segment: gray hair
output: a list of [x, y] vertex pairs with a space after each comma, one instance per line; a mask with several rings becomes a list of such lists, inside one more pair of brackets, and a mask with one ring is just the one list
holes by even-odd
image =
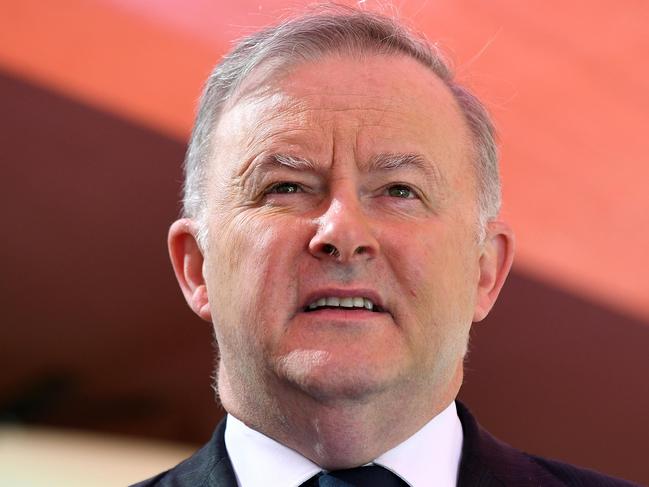
[[338, 5], [320, 7], [316, 10], [265, 29], [240, 40], [213, 70], [205, 85], [185, 159], [185, 179], [183, 191], [183, 216], [198, 220], [199, 232], [198, 239], [203, 248], [207, 242], [207, 226], [204, 221], [206, 204], [205, 185], [208, 162], [212, 153], [211, 137], [226, 103], [234, 97], [238, 89], [250, 74], [262, 65], [272, 70], [318, 59], [327, 54], [336, 53], [362, 55], [366, 53], [388, 55], [402, 54], [413, 58], [432, 71], [449, 88], [458, 104], [473, 137], [474, 157], [478, 194], [478, 222], [480, 238], [484, 235], [485, 223], [497, 216], [501, 205], [498, 153], [495, 141], [495, 129], [487, 111], [480, 101], [465, 87], [455, 82], [452, 70], [438, 46], [429, 44], [423, 36], [414, 33], [395, 19], [379, 14]]

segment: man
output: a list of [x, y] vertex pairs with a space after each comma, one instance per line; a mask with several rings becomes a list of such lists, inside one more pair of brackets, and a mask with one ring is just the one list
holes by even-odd
[[208, 445], [184, 463], [140, 485], [296, 486], [303, 485], [544, 485], [630, 485], [591, 472], [526, 455], [490, 437], [455, 399], [461, 385], [470, 326], [488, 315], [508, 274], [513, 259], [513, 233], [499, 217], [500, 193], [494, 134], [489, 117], [477, 99], [456, 82], [440, 54], [391, 18], [334, 6], [288, 21], [243, 40], [222, 60], [208, 80], [187, 155], [184, 214], [169, 230], [169, 249], [176, 275], [189, 306], [202, 318], [213, 323], [220, 356], [217, 374], [219, 397], [228, 415]]

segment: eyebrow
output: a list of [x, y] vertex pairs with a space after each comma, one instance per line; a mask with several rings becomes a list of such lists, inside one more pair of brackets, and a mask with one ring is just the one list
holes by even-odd
[[263, 156], [259, 162], [253, 163], [249, 169], [253, 173], [269, 170], [275, 168], [288, 168], [296, 170], [307, 170], [316, 171], [317, 169], [315, 164], [310, 160], [302, 158], [279, 153], [274, 153]]
[[375, 156], [369, 161], [368, 168], [369, 171], [376, 170], [387, 170], [408, 169], [413, 168], [423, 173], [434, 182], [442, 182], [442, 177], [437, 167], [421, 154], [415, 153], [383, 153]]
[[317, 169], [315, 164], [310, 160], [284, 154], [273, 154], [268, 159], [270, 164], [293, 169], [308, 169], [314, 171]]
[[[401, 169], [415, 169], [423, 173], [428, 178], [434, 182], [438, 183], [442, 181], [442, 177], [436, 166], [430, 162], [423, 155], [416, 153], [381, 153], [371, 158], [366, 169], [368, 172], [377, 171], [391, 171]], [[288, 168], [294, 170], [303, 170], [319, 172], [319, 168], [312, 160], [280, 153], [274, 153], [264, 156], [262, 160], [248, 168], [251, 174], [262, 172], [275, 168]]]

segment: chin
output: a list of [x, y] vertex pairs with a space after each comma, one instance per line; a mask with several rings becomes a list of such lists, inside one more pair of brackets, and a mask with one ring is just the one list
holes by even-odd
[[278, 361], [277, 374], [290, 386], [299, 390], [316, 400], [322, 402], [352, 401], [361, 403], [384, 391], [393, 380], [388, 372], [380, 370], [386, 365], [383, 361], [377, 364], [353, 362], [335, 357], [332, 353], [319, 350], [299, 350], [294, 351], [283, 357]]

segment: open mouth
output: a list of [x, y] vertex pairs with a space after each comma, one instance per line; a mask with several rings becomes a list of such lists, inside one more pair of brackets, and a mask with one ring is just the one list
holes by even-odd
[[381, 313], [385, 311], [380, 306], [376, 305], [369, 299], [365, 297], [338, 297], [332, 296], [317, 299], [304, 308], [304, 312], [311, 312], [326, 309], [337, 309], [350, 311], [357, 310], [364, 310]]

